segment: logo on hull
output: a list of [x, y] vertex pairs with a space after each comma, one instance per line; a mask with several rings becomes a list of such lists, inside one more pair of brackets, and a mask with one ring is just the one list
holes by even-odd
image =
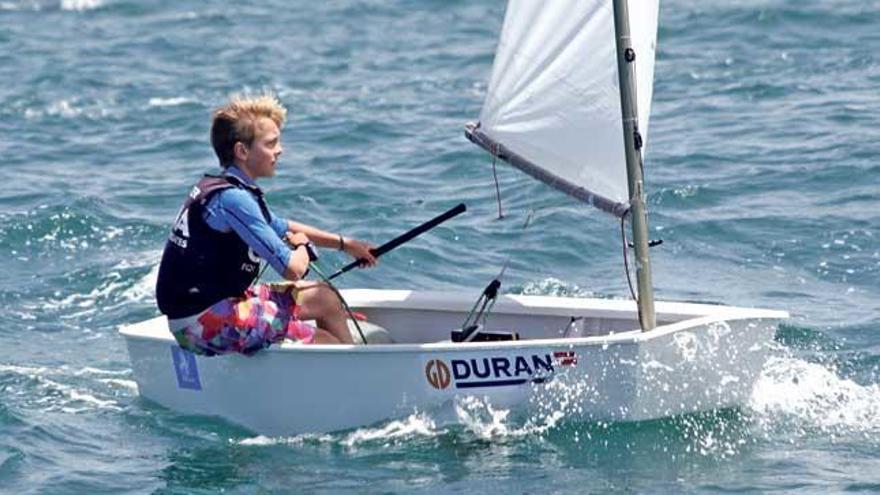
[[437, 389], [446, 389], [450, 384], [451, 380], [451, 376], [449, 368], [442, 360], [429, 360], [425, 368], [426, 378], [431, 386]]
[[201, 386], [197, 364], [194, 354], [175, 345], [171, 347], [173, 364], [175, 369], [178, 387], [182, 389], [201, 390]]
[[458, 389], [513, 386], [529, 383], [545, 383], [553, 378], [556, 366], [577, 366], [577, 357], [574, 351], [558, 351], [551, 354], [536, 354], [521, 356], [494, 356], [466, 359], [450, 359], [448, 365], [444, 360], [436, 359], [428, 361], [425, 367], [425, 375], [428, 382], [433, 388], [440, 390], [448, 388], [452, 384]]

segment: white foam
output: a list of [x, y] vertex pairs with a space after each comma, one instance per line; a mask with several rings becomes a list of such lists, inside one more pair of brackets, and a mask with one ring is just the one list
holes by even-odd
[[46, 108], [41, 110], [37, 109], [29, 108], [25, 110], [25, 118], [30, 119], [38, 119], [48, 115], [49, 116], [58, 116], [68, 118], [73, 118], [82, 114], [82, 109], [78, 108], [71, 100], [62, 99], [51, 103]]
[[758, 413], [759, 420], [768, 426], [785, 421], [793, 420], [807, 430], [815, 428], [832, 434], [863, 433], [880, 434], [880, 384], [860, 385], [852, 380], [840, 377], [834, 369], [822, 364], [812, 363], [790, 356], [770, 357], [764, 368], [749, 402], [749, 407]]
[[[105, 298], [117, 291], [125, 287], [124, 283], [120, 281], [122, 275], [117, 272], [110, 272], [105, 275], [108, 279], [92, 289], [89, 293], [74, 293], [58, 299], [50, 299], [42, 303], [39, 309], [46, 311], [74, 308], [91, 308], [101, 298]], [[82, 312], [74, 315], [65, 315], [68, 316], [81, 316]], [[56, 297], [61, 296], [56, 291]]]
[[71, 401], [78, 402], [83, 402], [94, 406], [99, 409], [103, 408], [108, 409], [121, 410], [116, 401], [112, 400], [103, 400], [87, 392], [70, 387], [65, 387], [69, 397], [70, 397]]
[[301, 445], [308, 443], [331, 443], [350, 448], [379, 441], [384, 445], [388, 445], [393, 442], [418, 437], [433, 437], [441, 434], [445, 431], [438, 428], [434, 419], [423, 413], [415, 412], [402, 419], [389, 421], [379, 426], [359, 428], [349, 433], [341, 434], [304, 434], [287, 437], [270, 437], [262, 435], [241, 440], [230, 440], [231, 443], [248, 446]]
[[71, 11], [76, 11], [81, 12], [95, 9], [101, 6], [104, 3], [100, 0], [61, 0], [60, 7], [62, 10]]
[[131, 375], [131, 370], [106, 370], [87, 366], [78, 370], [73, 373], [78, 376], [87, 375], [112, 376], [126, 376]]
[[30, 378], [36, 378], [46, 373], [48, 369], [44, 367], [33, 367], [13, 365], [0, 364], [0, 372], [11, 372], [17, 374], [26, 376]]
[[143, 302], [155, 299], [155, 288], [158, 276], [159, 267], [158, 263], [152, 266], [150, 271], [122, 294], [122, 299], [127, 302]]
[[[814, 429], [833, 436], [855, 435], [880, 439], [880, 384], [863, 385], [839, 375], [833, 367], [783, 355], [770, 357], [765, 365], [747, 405], [756, 423], [757, 433], [773, 433], [781, 428], [786, 435], [806, 435]], [[513, 418], [509, 411], [477, 398], [465, 398], [454, 404], [457, 420], [478, 437], [488, 440], [544, 434], [568, 419], [577, 421], [583, 417], [583, 404], [589, 401], [593, 390], [588, 382], [580, 380], [567, 380], [560, 376], [544, 385], [540, 392], [532, 398], [529, 416], [524, 421]], [[748, 439], [730, 430], [723, 415], [713, 416], [713, 420], [706, 422], [704, 415], [678, 417], [690, 442], [689, 451], [709, 456], [732, 456]], [[793, 422], [796, 428], [793, 433], [789, 427]]]
[[298, 437], [284, 438], [278, 438], [268, 437], [260, 435], [260, 436], [248, 438], [236, 441], [231, 440], [232, 443], [247, 446], [267, 446], [276, 445], [280, 443], [288, 443]]
[[106, 409], [118, 411], [123, 410], [116, 401], [111, 399], [101, 399], [87, 391], [40, 376], [36, 377], [39, 383], [38, 388], [46, 390], [46, 395], [36, 400], [35, 402], [46, 406], [47, 410], [60, 410], [67, 413], [77, 413], [91, 411], [98, 409]]
[[167, 107], [178, 106], [186, 104], [195, 102], [195, 100], [187, 97], [174, 97], [168, 98], [154, 97], [149, 99], [148, 105], [152, 107]]
[[[119, 375], [128, 373], [128, 371], [121, 371], [103, 370], [87, 367], [72, 373], [69, 367], [65, 366], [54, 368], [39, 366], [28, 366], [0, 364], [0, 372], [8, 372], [26, 377], [36, 382], [36, 388], [44, 392], [35, 395], [33, 388], [26, 387], [18, 390], [17, 395], [27, 397], [27, 401], [39, 405], [49, 411], [61, 411], [67, 413], [79, 413], [102, 409], [119, 411], [123, 409], [117, 401], [111, 398], [103, 398], [96, 395], [94, 390], [86, 389], [63, 383], [49, 377], [62, 377], [89, 375]], [[123, 387], [129, 389], [137, 385], [133, 382], [116, 378], [98, 379], [98, 381]]]
[[38, 304], [25, 303], [23, 308], [43, 311], [76, 310], [63, 314], [60, 318], [70, 320], [76, 320], [99, 311], [109, 311], [133, 303], [152, 302], [155, 297], [155, 286], [158, 276], [158, 253], [155, 260], [149, 255], [139, 267], [151, 266], [149, 272], [133, 283], [125, 278], [119, 270], [138, 267], [129, 263], [120, 263], [110, 271], [103, 274], [104, 280], [87, 293], [75, 293], [62, 296], [61, 291], [55, 291], [54, 296], [43, 300]]
[[535, 282], [528, 282], [522, 288], [522, 293], [526, 295], [539, 295], [563, 297], [594, 297], [593, 292], [573, 284], [568, 284], [561, 280], [551, 277]]
[[487, 440], [495, 438], [510, 436], [513, 430], [506, 422], [511, 411], [503, 409], [495, 409], [491, 404], [476, 397], [466, 397], [456, 402], [455, 407], [456, 414], [461, 423], [470, 431], [480, 438]]
[[[743, 446], [764, 434], [777, 435], [779, 431], [791, 440], [818, 430], [832, 437], [851, 436], [880, 439], [880, 384], [862, 385], [839, 375], [833, 367], [807, 361], [788, 355], [771, 356], [765, 365], [747, 404], [747, 421], [735, 416], [731, 423], [727, 413], [722, 411], [672, 418], [686, 452], [716, 458], [735, 456]], [[417, 412], [401, 419], [388, 421], [378, 426], [359, 428], [349, 433], [335, 434], [313, 434], [274, 438], [259, 436], [234, 442], [243, 445], [257, 446], [276, 445], [300, 445], [310, 442], [331, 443], [350, 448], [374, 444], [389, 445], [397, 441], [447, 434], [451, 425], [459, 425], [478, 438], [490, 441], [501, 441], [523, 437], [539, 437], [568, 420], [578, 421], [584, 417], [583, 404], [587, 403], [595, 391], [587, 381], [568, 379], [561, 375], [542, 386], [541, 391], [531, 399], [528, 414], [523, 416], [478, 397], [463, 397], [429, 413]], [[589, 429], [573, 433], [574, 441], [593, 439]]]
[[103, 229], [99, 229], [93, 225], [91, 229], [102, 236], [99, 239], [100, 242], [105, 243], [114, 239], [124, 234], [125, 230], [122, 228], [115, 226], [110, 226]]
[[340, 443], [345, 446], [352, 447], [362, 443], [380, 440], [387, 442], [390, 440], [419, 436], [428, 437], [437, 435], [442, 432], [438, 431], [434, 420], [422, 413], [415, 413], [403, 419], [391, 421], [380, 427], [374, 428], [364, 428], [358, 429], [345, 437]]
[[[547, 384], [544, 389], [545, 393], [541, 394], [543, 398], [535, 400], [538, 406], [524, 421], [515, 419], [510, 414], [510, 410], [497, 407], [485, 400], [477, 397], [466, 397], [456, 401], [455, 410], [459, 422], [467, 428], [471, 433], [484, 440], [497, 440], [541, 435], [555, 427], [573, 411], [572, 407], [575, 401], [571, 400], [571, 388], [555, 381]], [[549, 387], [562, 387], [551, 391]], [[573, 396], [581, 396], [576, 392]]]
[[125, 389], [131, 392], [137, 392], [137, 383], [132, 380], [127, 380], [110, 378], [108, 379], [99, 379], [100, 382], [119, 388]]
[[230, 440], [230, 443], [246, 446], [263, 446], [286, 445], [300, 445], [311, 442], [326, 443], [332, 442], [335, 440], [331, 435], [325, 434], [305, 434], [289, 437], [269, 437], [261, 435], [240, 440]]
[[[55, 100], [42, 108], [25, 108], [24, 117], [30, 120], [37, 120], [47, 117], [58, 117], [68, 119], [76, 119], [83, 118], [93, 120], [122, 116], [126, 110], [125, 106], [121, 106], [113, 99], [91, 100], [82, 100], [76, 97], [72, 98]], [[65, 213], [61, 218], [68, 219], [72, 215]], [[68, 231], [63, 233], [73, 233]]]

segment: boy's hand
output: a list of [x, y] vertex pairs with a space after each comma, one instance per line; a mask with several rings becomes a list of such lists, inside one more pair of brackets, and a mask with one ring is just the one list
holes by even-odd
[[285, 240], [290, 246], [294, 246], [300, 244], [308, 244], [310, 241], [308, 237], [304, 234], [299, 232], [296, 233], [288, 232], [285, 235]]
[[344, 241], [344, 251], [351, 256], [356, 259], [362, 260], [362, 266], [369, 267], [374, 267], [377, 263], [377, 258], [369, 251], [375, 247], [367, 242], [346, 238]]

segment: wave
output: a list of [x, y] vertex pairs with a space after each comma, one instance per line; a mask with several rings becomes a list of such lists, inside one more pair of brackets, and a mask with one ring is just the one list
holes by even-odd
[[129, 304], [150, 301], [154, 298], [153, 289], [158, 273], [158, 264], [151, 268], [149, 273], [133, 282], [125, 277], [120, 272], [114, 271], [108, 272], [102, 276], [103, 280], [87, 293], [76, 292], [62, 296], [57, 290], [52, 297], [45, 299], [34, 308], [43, 311], [64, 312], [62, 319], [72, 319], [87, 316], [99, 311], [104, 312], [113, 310]]
[[596, 297], [596, 294], [591, 291], [574, 284], [570, 284], [556, 278], [550, 277], [534, 282], [529, 282], [520, 287], [516, 287], [511, 290], [515, 293], [520, 293], [526, 295], [537, 295], [563, 297]]
[[191, 103], [195, 103], [197, 100], [187, 97], [173, 97], [165, 98], [157, 97], [153, 97], [148, 100], [148, 105], [151, 107], [170, 107], [179, 106]]
[[[54, 367], [7, 364], [0, 364], [0, 380], [9, 400], [9, 404], [16, 403], [17, 407], [32, 408], [44, 411], [55, 411], [72, 414], [86, 413], [97, 411], [111, 411], [118, 412], [123, 410], [122, 404], [117, 400], [120, 395], [132, 395], [137, 386], [133, 382], [119, 377], [131, 375], [129, 370], [107, 370], [91, 367], [87, 367], [75, 370], [67, 366]], [[79, 377], [86, 377], [85, 381]]]
[[104, 6], [103, 0], [61, 0], [57, 3], [34, 0], [25, 0], [23, 1], [14, 1], [0, 2], [0, 11], [35, 11], [52, 10], [56, 9], [64, 11], [68, 11], [81, 12], [94, 10]]
[[692, 455], [719, 459], [738, 455], [747, 446], [784, 437], [789, 442], [817, 437], [875, 439], [880, 431], [880, 384], [863, 385], [839, 376], [834, 368], [787, 355], [784, 351], [766, 362], [748, 403], [737, 409], [711, 411], [640, 422], [584, 421], [580, 413], [578, 383], [551, 382], [546, 386], [554, 386], [533, 403], [528, 413], [499, 407], [479, 397], [463, 397], [432, 411], [416, 411], [406, 417], [342, 432], [276, 437], [259, 436], [229, 441], [240, 445], [255, 446], [331, 444], [349, 449], [382, 447], [423, 442], [441, 437], [464, 441], [499, 443], [534, 440], [581, 444], [582, 448], [661, 452], [671, 455]]
[[287, 445], [302, 445], [308, 443], [326, 443], [335, 441], [333, 436], [328, 434], [304, 434], [291, 437], [271, 437], [260, 435], [239, 440], [231, 439], [229, 443], [245, 446], [255, 446], [260, 447], [264, 446]]
[[70, 11], [75, 11], [79, 12], [93, 10], [103, 6], [103, 0], [61, 0], [60, 5], [61, 10]]
[[92, 121], [99, 121], [108, 118], [112, 119], [121, 118], [127, 111], [126, 107], [118, 102], [111, 99], [103, 99], [97, 98], [85, 99], [77, 97], [56, 99], [43, 106], [29, 106], [23, 109], [23, 115], [27, 120], [38, 121], [46, 118], [77, 119], [81, 118]]
[[791, 356], [776, 356], [769, 359], [764, 368], [749, 402], [749, 407], [755, 412], [758, 422], [770, 433], [780, 429], [787, 431], [794, 427], [795, 432], [804, 435], [813, 431], [839, 436], [869, 436], [875, 438], [880, 431], [880, 384], [860, 384], [850, 379], [841, 377], [832, 366], [810, 362]]
[[[121, 262], [100, 274], [96, 283], [87, 291], [75, 291], [65, 294], [58, 290], [44, 297], [39, 297], [22, 305], [23, 317], [29, 315], [28, 311], [40, 313], [59, 313], [59, 318], [70, 321], [74, 321], [110, 312], [133, 305], [151, 305], [155, 298], [154, 289], [158, 275], [158, 259], [161, 253], [156, 252], [138, 257], [138, 263]], [[130, 272], [140, 272], [149, 267], [149, 271], [142, 276], [132, 277]]]

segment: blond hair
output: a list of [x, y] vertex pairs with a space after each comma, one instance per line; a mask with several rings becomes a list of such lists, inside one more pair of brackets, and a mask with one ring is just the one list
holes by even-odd
[[261, 118], [267, 118], [273, 121], [280, 129], [286, 119], [287, 111], [276, 97], [270, 93], [256, 96], [233, 95], [228, 103], [214, 112], [211, 129], [211, 143], [222, 167], [227, 168], [234, 163], [234, 148], [236, 142], [241, 142], [248, 147], [253, 143], [257, 124]]

